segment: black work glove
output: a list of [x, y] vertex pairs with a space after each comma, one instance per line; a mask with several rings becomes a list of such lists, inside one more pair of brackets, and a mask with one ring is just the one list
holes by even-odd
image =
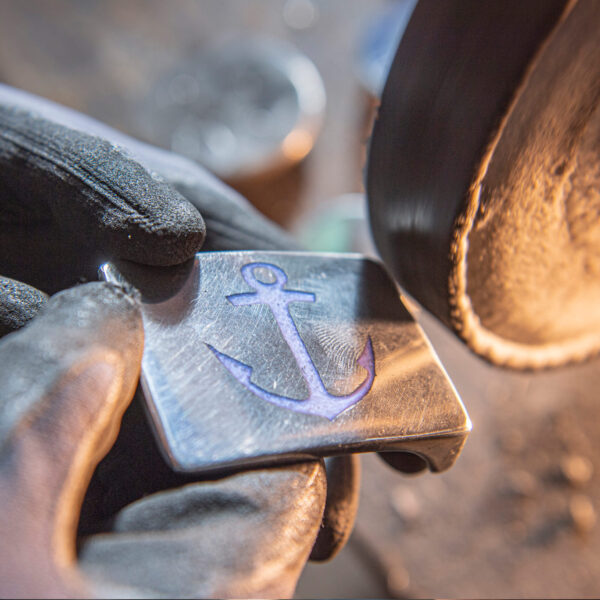
[[[0, 275], [0, 310], [2, 333], [20, 328], [41, 309], [42, 314], [21, 330], [0, 341], [0, 493], [3, 509], [0, 521], [0, 595], [289, 596], [312, 548], [314, 559], [328, 558], [347, 539], [356, 509], [357, 463], [345, 458], [330, 461], [332, 484], [327, 491], [323, 461], [243, 473], [210, 483], [175, 474], [162, 460], [137, 397], [127, 410], [115, 446], [98, 466], [115, 439], [121, 417], [135, 390], [144, 343], [138, 303], [131, 293], [107, 284], [93, 283], [62, 292], [47, 301], [45, 295], [93, 277], [102, 260], [123, 259], [158, 266], [176, 265], [190, 258], [201, 247], [212, 249], [284, 249], [294, 247], [288, 237], [235, 194], [188, 160], [131, 139], [78, 114], [0, 84]], [[78, 528], [78, 554], [74, 550]]]

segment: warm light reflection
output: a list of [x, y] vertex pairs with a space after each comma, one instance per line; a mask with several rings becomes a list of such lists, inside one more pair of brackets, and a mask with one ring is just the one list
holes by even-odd
[[310, 151], [313, 145], [313, 138], [312, 134], [305, 130], [297, 129], [292, 131], [287, 135], [282, 144], [282, 150], [286, 158], [293, 162], [298, 161], [305, 157]]

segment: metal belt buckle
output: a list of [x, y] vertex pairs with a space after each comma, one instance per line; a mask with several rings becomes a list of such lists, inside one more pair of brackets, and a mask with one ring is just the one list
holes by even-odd
[[184, 472], [200, 472], [279, 462], [295, 458], [369, 451], [403, 451], [423, 456], [432, 471], [447, 469], [454, 462], [470, 429], [470, 421], [458, 395], [419, 326], [404, 307], [397, 288], [381, 264], [358, 255], [291, 252], [236, 251], [199, 253], [187, 264], [168, 269], [144, 267], [127, 263], [102, 265], [101, 274], [106, 281], [129, 282], [141, 290], [145, 336], [141, 385], [161, 448], [174, 469]]

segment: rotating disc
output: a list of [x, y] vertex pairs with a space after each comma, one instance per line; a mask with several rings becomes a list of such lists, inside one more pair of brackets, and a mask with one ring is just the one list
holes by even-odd
[[557, 1], [485, 3], [470, 1], [437, 2], [420, 0], [400, 44], [386, 84], [371, 143], [367, 183], [372, 231], [383, 259], [406, 291], [457, 333], [477, 352], [495, 363], [522, 368], [539, 368], [585, 358], [600, 348], [600, 158], [598, 152], [600, 137], [600, 3]]

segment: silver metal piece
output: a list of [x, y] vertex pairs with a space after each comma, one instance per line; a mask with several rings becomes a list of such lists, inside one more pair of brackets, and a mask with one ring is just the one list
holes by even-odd
[[398, 290], [381, 265], [358, 255], [248, 251], [201, 253], [186, 265], [170, 269], [152, 268], [129, 264], [104, 264], [100, 271], [105, 280], [132, 283], [142, 292], [145, 338], [141, 383], [163, 451], [176, 470], [194, 472], [279, 461], [302, 457], [366, 451], [406, 451], [421, 455], [436, 472], [452, 465], [470, 430], [470, 422], [459, 397], [422, 332], [400, 300]]

